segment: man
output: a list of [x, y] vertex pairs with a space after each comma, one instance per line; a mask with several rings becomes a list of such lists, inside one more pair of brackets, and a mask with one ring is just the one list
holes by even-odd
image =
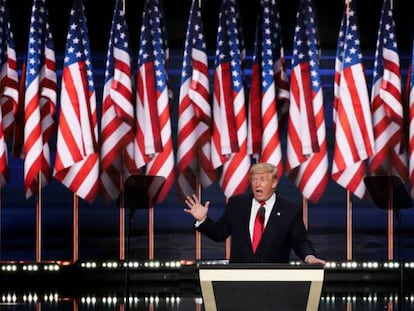
[[250, 263], [288, 263], [291, 249], [307, 264], [325, 264], [324, 260], [317, 258], [312, 243], [308, 238], [306, 229], [303, 222], [301, 207], [288, 201], [275, 192], [278, 183], [276, 166], [268, 163], [258, 163], [253, 165], [250, 170], [250, 178], [251, 192], [230, 197], [223, 214], [218, 221], [214, 221], [208, 217], [208, 209], [210, 202], [208, 201], [203, 205], [195, 195], [187, 196], [185, 203], [189, 207], [183, 210], [192, 215], [196, 221], [196, 230], [217, 242], [224, 241], [231, 235], [231, 245], [230, 262], [235, 263], [245, 262]]

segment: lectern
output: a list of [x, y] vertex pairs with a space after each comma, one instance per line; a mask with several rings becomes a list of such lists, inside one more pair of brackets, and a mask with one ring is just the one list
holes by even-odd
[[[165, 178], [161, 176], [143, 175], [131, 175], [125, 180], [124, 187], [119, 196], [117, 202], [117, 206], [120, 207], [121, 197], [124, 205], [123, 207], [128, 211], [127, 243], [126, 248], [126, 261], [129, 262], [130, 240], [131, 223], [136, 209], [150, 209], [156, 201], [165, 181]], [[150, 241], [152, 238], [153, 230], [150, 223], [149, 234]]]
[[226, 264], [224, 265], [199, 265], [199, 275], [204, 307], [206, 311], [249, 311], [253, 310], [268, 311], [318, 311], [324, 276], [324, 267], [320, 265], [263, 264]]

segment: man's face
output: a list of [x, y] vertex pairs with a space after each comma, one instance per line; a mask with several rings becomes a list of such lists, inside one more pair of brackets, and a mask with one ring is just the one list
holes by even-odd
[[253, 173], [250, 178], [251, 188], [254, 196], [256, 200], [260, 201], [263, 200], [267, 200], [270, 198], [274, 191], [276, 187], [277, 183], [277, 179], [273, 178], [271, 173]]

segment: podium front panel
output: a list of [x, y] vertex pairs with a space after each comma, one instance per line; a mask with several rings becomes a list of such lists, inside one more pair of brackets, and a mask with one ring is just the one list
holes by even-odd
[[199, 266], [200, 283], [205, 311], [256, 310], [264, 311], [268, 310], [295, 311], [314, 311], [318, 310], [320, 297], [323, 283], [324, 271], [322, 266], [316, 266], [306, 265], [302, 266], [284, 265], [279, 264], [275, 265], [269, 265], [229, 264], [229, 265], [207, 266]]

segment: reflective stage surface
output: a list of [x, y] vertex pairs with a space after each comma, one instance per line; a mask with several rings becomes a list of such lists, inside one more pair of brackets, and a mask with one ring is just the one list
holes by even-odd
[[[0, 306], [0, 310], [17, 310], [21, 311], [28, 310], [66, 310], [70, 311], [83, 310], [123, 310], [174, 311], [204, 311], [201, 297], [180, 297], [170, 296], [158, 297], [152, 296], [132, 297], [129, 306], [125, 304], [123, 298], [111, 296], [103, 297], [89, 296], [76, 299], [69, 299], [53, 294], [40, 297], [33, 293], [29, 293], [22, 296], [11, 293], [7, 294], [3, 294]], [[322, 296], [319, 305], [319, 311], [330, 310], [363, 311], [376, 310], [380, 311], [407, 310], [414, 310], [414, 300], [413, 296], [404, 297], [403, 304], [399, 303], [398, 298], [390, 296], [386, 297], [376, 294], [368, 295], [344, 295]], [[278, 311], [276, 305], [274, 311]]]
[[[124, 262], [45, 262], [41, 263], [19, 262], [0, 262], [0, 310], [66, 310], [70, 311], [85, 310], [111, 310], [124, 311], [128, 310], [163, 311], [205, 311], [200, 288], [199, 275], [200, 263], [146, 261], [144, 262], [130, 262], [129, 266]], [[325, 266], [325, 274], [318, 311], [332, 310], [357, 311], [397, 311], [414, 310], [414, 263], [399, 264], [394, 262], [379, 263], [375, 262], [345, 262], [341, 263], [330, 263]], [[227, 264], [222, 262], [214, 262], [214, 267]], [[287, 311], [278, 309], [276, 305], [274, 311]]]

